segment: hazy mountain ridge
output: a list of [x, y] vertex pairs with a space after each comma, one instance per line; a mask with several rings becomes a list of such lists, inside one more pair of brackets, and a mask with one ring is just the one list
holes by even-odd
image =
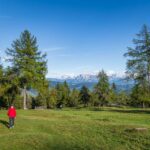
[[[88, 87], [89, 89], [93, 89], [93, 88], [98, 81], [96, 73], [95, 75], [93, 74], [79, 74], [81, 75], [73, 76], [74, 77], [68, 76], [62, 76], [59, 78], [48, 78], [48, 79], [50, 82], [50, 86], [54, 86], [58, 83], [61, 83], [65, 81], [67, 82], [71, 89], [75, 88], [80, 89], [84, 85]], [[128, 91], [133, 87], [134, 83], [132, 80], [127, 81], [125, 78], [125, 76], [119, 76], [115, 74], [111, 75], [108, 75], [110, 84], [112, 84], [114, 82], [116, 84], [118, 92], [119, 91], [121, 90]]]

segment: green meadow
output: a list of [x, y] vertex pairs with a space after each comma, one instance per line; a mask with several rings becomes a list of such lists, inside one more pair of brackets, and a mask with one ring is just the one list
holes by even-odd
[[[76, 109], [66, 109], [68, 108], [60, 110], [17, 110], [17, 115], [15, 127], [14, 129], [8, 129], [8, 120], [5, 109], [0, 111], [0, 150], [73, 150], [77, 149], [86, 150], [150, 150], [150, 109], [146, 109], [116, 108], [98, 108]], [[146, 128], [146, 130], [138, 131], [137, 128]]]

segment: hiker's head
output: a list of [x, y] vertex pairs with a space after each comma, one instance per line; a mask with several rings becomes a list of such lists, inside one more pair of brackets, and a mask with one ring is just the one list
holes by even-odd
[[14, 108], [14, 106], [12, 105], [9, 107]]

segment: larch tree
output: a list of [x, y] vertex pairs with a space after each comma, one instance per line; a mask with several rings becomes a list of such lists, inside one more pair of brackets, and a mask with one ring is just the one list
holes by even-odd
[[11, 63], [12, 61], [12, 68], [15, 68], [19, 81], [19, 85], [23, 90], [23, 98], [24, 96], [23, 104], [23, 108], [26, 109], [27, 109], [27, 89], [32, 88], [40, 89], [38, 88], [46, 81], [45, 77], [47, 72], [47, 68], [46, 64], [47, 64], [46, 58], [46, 54], [41, 54], [41, 53], [38, 49], [37, 41], [36, 37], [31, 34], [28, 30], [25, 30], [25, 31], [21, 33], [20, 37], [14, 41], [13, 42], [10, 49], [9, 47], [6, 51], [6, 52], [10, 59], [9, 60]]
[[104, 70], [100, 71], [97, 77], [98, 77], [98, 82], [95, 87], [94, 90], [95, 94], [97, 95], [99, 100], [99, 104], [103, 106], [104, 105], [108, 103], [109, 96], [110, 92], [110, 88], [109, 81], [108, 77]]
[[79, 102], [79, 90], [78, 90], [74, 88], [71, 92], [69, 102], [68, 101], [68, 106], [73, 107], [77, 106]]
[[[150, 94], [147, 93], [150, 93], [150, 31], [149, 29], [145, 24], [142, 28], [142, 29], [135, 39], [133, 39], [134, 48], [129, 47], [127, 53], [124, 54], [124, 56], [128, 58], [127, 63], [127, 72], [128, 77], [134, 79], [136, 84], [136, 89], [139, 88], [140, 93], [142, 93], [143, 96], [137, 96], [140, 98], [141, 102], [143, 98], [143, 108], [144, 106], [144, 102], [148, 100], [149, 99], [150, 101]], [[144, 89], [143, 90], [143, 91], [140, 90]], [[138, 95], [139, 95], [139, 93], [137, 93]]]
[[84, 107], [87, 106], [90, 101], [90, 96], [91, 98], [89, 91], [89, 89], [85, 86], [83, 86], [80, 91], [79, 96], [80, 96], [80, 100], [84, 105]]
[[[0, 63], [0, 92], [2, 89], [3, 77], [3, 67]], [[2, 93], [1, 91], [0, 93]]]

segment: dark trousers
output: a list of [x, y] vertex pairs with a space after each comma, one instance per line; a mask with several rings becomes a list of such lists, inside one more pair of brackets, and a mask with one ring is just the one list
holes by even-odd
[[15, 118], [10, 117], [9, 120], [9, 127], [13, 127], [14, 126], [14, 122]]

